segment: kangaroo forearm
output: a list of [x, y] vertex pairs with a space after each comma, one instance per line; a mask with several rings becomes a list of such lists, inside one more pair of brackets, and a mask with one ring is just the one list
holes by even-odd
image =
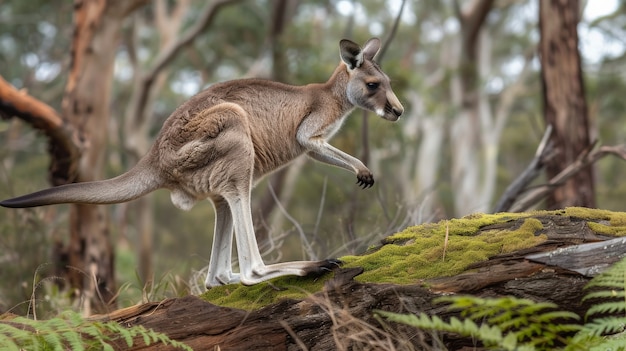
[[326, 152], [322, 153], [318, 151], [310, 151], [306, 154], [315, 160], [323, 163], [341, 168], [354, 173], [358, 174], [359, 170], [367, 169], [367, 167], [359, 160], [349, 155], [344, 153], [330, 152]]

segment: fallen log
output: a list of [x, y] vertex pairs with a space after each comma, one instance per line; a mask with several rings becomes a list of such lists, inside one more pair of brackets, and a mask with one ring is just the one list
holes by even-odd
[[[588, 307], [582, 300], [584, 287], [591, 277], [626, 255], [626, 240], [619, 237], [626, 234], [626, 214], [607, 211], [573, 208], [568, 210], [519, 214], [475, 215], [460, 219], [414, 227], [385, 239], [381, 245], [360, 256], [344, 258], [346, 267], [320, 278], [280, 278], [254, 287], [230, 286], [215, 288], [200, 296], [189, 296], [135, 306], [91, 318], [100, 321], [113, 320], [127, 326], [140, 325], [159, 331], [198, 350], [291, 350], [406, 349], [409, 345], [416, 349], [431, 349], [439, 342], [449, 350], [460, 350], [466, 347], [475, 347], [474, 341], [449, 335], [436, 335], [403, 325], [387, 322], [374, 314], [375, 310], [403, 313], [426, 313], [444, 318], [454, 315], [441, 305], [433, 303], [433, 299], [444, 294], [470, 294], [482, 297], [516, 296], [543, 302], [553, 302], [562, 309], [584, 315]], [[465, 255], [477, 257], [458, 268], [456, 264]], [[499, 252], [484, 259], [476, 254], [484, 251], [493, 252], [494, 246]], [[421, 269], [423, 265], [432, 267], [437, 274], [429, 276]], [[139, 341], [132, 350], [148, 349]], [[170, 350], [169, 346], [153, 346], [149, 349]], [[439, 274], [443, 268], [449, 275]]]

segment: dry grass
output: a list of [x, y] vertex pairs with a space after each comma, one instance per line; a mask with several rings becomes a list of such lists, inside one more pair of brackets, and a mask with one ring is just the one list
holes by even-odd
[[[374, 316], [368, 320], [356, 315], [349, 307], [336, 304], [329, 297], [327, 293], [320, 295], [310, 295], [309, 300], [329, 316], [332, 325], [330, 329], [334, 342], [334, 350], [340, 351], [359, 350], [382, 350], [386, 351], [407, 350], [423, 350], [430, 349], [424, 340], [424, 335], [418, 330], [413, 328], [407, 329], [412, 334], [395, 329], [384, 321]], [[295, 341], [299, 348], [308, 351], [308, 349], [289, 326], [283, 326]]]

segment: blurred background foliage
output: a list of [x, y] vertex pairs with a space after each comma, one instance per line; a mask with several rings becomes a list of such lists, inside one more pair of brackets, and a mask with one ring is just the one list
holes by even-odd
[[[261, 221], [268, 238], [263, 248], [266, 261], [310, 259], [303, 247], [305, 241], [319, 259], [361, 252], [381, 238], [407, 226], [471, 213], [490, 211], [506, 187], [530, 162], [544, 130], [540, 69], [536, 51], [539, 38], [537, 0], [497, 0], [481, 32], [481, 91], [494, 115], [501, 105], [503, 93], [513, 86], [519, 87], [511, 104], [503, 112], [506, 118], [497, 149], [497, 170], [492, 192], [476, 197], [477, 202], [460, 209], [456, 198], [473, 194], [460, 194], [451, 177], [450, 164], [455, 149], [449, 146], [452, 139], [472, 135], [454, 135], [447, 130], [459, 109], [452, 103], [458, 69], [454, 63], [460, 49], [460, 26], [454, 11], [454, 1], [407, 1], [396, 33], [381, 63], [406, 109], [406, 115], [395, 125], [357, 110], [331, 143], [362, 159], [365, 152], [377, 184], [367, 191], [357, 188], [353, 174], [309, 161], [295, 161], [279, 184], [281, 188], [270, 214]], [[373, 36], [388, 37], [402, 1], [303, 0], [289, 2], [287, 18], [277, 43], [271, 44], [273, 23], [272, 0], [247, 0], [222, 9], [214, 24], [181, 51], [167, 69], [167, 79], [154, 101], [150, 137], [154, 137], [169, 114], [187, 98], [215, 82], [249, 76], [275, 78], [295, 85], [326, 81], [338, 63], [338, 40], [346, 36], [360, 43]], [[147, 299], [160, 289], [172, 294], [195, 292], [198, 276], [193, 272], [208, 264], [213, 228], [212, 204], [203, 202], [187, 213], [173, 207], [165, 190], [152, 194], [154, 282], [150, 286], [137, 274], [138, 224], [132, 205], [108, 205], [115, 247], [121, 306]], [[5, 0], [0, 3], [0, 75], [11, 84], [59, 110], [67, 75], [72, 31], [72, 2], [65, 0]], [[626, 59], [626, 1], [591, 0], [586, 2], [579, 30], [585, 83], [593, 136], [604, 145], [622, 144], [626, 138]], [[54, 243], [67, 237], [67, 206], [18, 210], [0, 209], [0, 310], [24, 311], [34, 289], [42, 308], [62, 291], [36, 282], [55, 279], [55, 272], [48, 268]], [[112, 177], [131, 167], [134, 162], [123, 142], [131, 131], [124, 130], [124, 118], [133, 87], [131, 57], [135, 54], [140, 66], [149, 67], [158, 53], [160, 38], [154, 22], [154, 1], [126, 19], [123, 37], [117, 50], [106, 177]], [[19, 119], [0, 119], [0, 199], [49, 187], [46, 179], [48, 160], [45, 139]], [[595, 164], [597, 205], [601, 208], [626, 211], [626, 163], [609, 156]], [[206, 1], [187, 1], [182, 29], [192, 26]], [[266, 180], [253, 191], [253, 208], [259, 208], [261, 199], [272, 195]], [[363, 140], [363, 123], [367, 123], [367, 145]], [[164, 2], [171, 10], [179, 1], [169, 0]], [[486, 124], [482, 133], [490, 134], [492, 126]], [[272, 45], [280, 52], [273, 56]]]

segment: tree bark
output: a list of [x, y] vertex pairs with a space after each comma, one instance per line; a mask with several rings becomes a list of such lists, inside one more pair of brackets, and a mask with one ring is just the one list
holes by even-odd
[[[549, 179], [554, 178], [591, 145], [589, 133], [590, 128], [581, 67], [581, 61], [578, 45], [577, 25], [580, 17], [580, 1], [548, 0], [539, 2], [540, 30], [541, 34], [540, 47], [544, 104], [544, 116], [546, 123], [554, 127], [552, 138], [553, 146], [558, 154], [546, 164], [546, 174]], [[591, 164], [555, 190], [547, 199], [547, 208], [552, 209], [573, 206], [596, 207], [595, 197], [593, 169]]]
[[[74, 4], [74, 33], [72, 45], [70, 71], [62, 105], [63, 116], [70, 123], [76, 127], [82, 141], [83, 153], [78, 166], [78, 182], [93, 181], [103, 178], [104, 158], [106, 149], [108, 124], [110, 115], [109, 104], [113, 73], [113, 67], [122, 21], [128, 12], [146, 1], [87, 1], [77, 0]], [[71, 206], [70, 215], [70, 241], [68, 247], [63, 248], [69, 268], [65, 272], [71, 287], [78, 289], [86, 296], [84, 312], [89, 315], [92, 310], [103, 311], [115, 303], [116, 286], [114, 274], [114, 253], [109, 234], [106, 211], [104, 207], [91, 205], [76, 204]]]

